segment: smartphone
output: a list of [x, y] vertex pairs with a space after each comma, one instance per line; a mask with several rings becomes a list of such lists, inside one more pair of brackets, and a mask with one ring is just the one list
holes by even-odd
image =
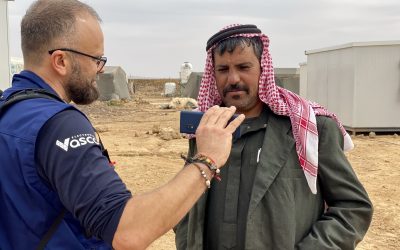
[[[180, 133], [191, 134], [195, 134], [197, 128], [204, 113], [199, 111], [188, 111], [184, 110], [180, 112]], [[240, 137], [240, 125], [235, 131], [233, 134], [233, 138], [236, 139]], [[238, 115], [234, 114], [228, 123], [237, 117]]]

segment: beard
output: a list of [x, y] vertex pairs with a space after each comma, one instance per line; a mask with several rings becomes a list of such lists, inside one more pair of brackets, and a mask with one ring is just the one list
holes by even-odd
[[74, 103], [82, 105], [86, 105], [92, 103], [99, 98], [99, 92], [96, 83], [97, 73], [95, 78], [84, 77], [80, 65], [73, 60], [72, 68], [72, 72], [70, 76], [67, 80], [66, 88], [66, 92], [68, 96]]
[[[235, 84], [230, 84], [225, 87], [222, 91], [222, 101], [225, 107], [235, 106], [237, 109], [237, 113], [244, 113], [248, 111], [253, 109], [260, 101], [257, 91], [256, 93], [251, 92], [251, 91], [248, 86], [242, 83], [237, 83]], [[243, 91], [245, 94], [238, 95], [232, 94], [228, 97], [228, 93], [233, 92], [235, 91]]]

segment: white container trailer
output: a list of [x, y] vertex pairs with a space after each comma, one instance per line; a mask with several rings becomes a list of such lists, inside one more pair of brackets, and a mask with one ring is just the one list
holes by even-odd
[[353, 132], [366, 132], [370, 131], [383, 132], [393, 132], [400, 131], [400, 41], [386, 41], [382, 42], [367, 42], [353, 43], [327, 48], [306, 51], [307, 59], [307, 76], [306, 97], [319, 103], [338, 115], [346, 129]]
[[10, 74], [9, 49], [8, 16], [8, 11], [7, 7], [8, 1], [0, 1], [0, 89], [3, 90], [9, 87], [10, 85]]

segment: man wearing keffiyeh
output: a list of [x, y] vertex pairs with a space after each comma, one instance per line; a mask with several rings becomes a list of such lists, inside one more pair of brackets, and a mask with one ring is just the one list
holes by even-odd
[[[241, 138], [234, 139], [230, 156], [220, 175], [221, 181], [213, 180], [210, 188], [175, 229], [177, 249], [354, 249], [366, 233], [372, 218], [372, 205], [365, 190], [355, 174], [343, 151], [352, 149], [353, 145], [350, 137], [334, 114], [329, 112], [318, 104], [305, 100], [293, 93], [275, 85], [272, 61], [269, 51], [269, 39], [254, 25], [229, 25], [208, 39], [206, 48], [207, 56], [205, 70], [199, 90], [198, 101], [200, 111], [205, 111], [214, 105], [235, 106], [237, 114], [245, 114], [246, 119], [241, 126]], [[189, 157], [196, 154], [195, 139], [190, 139]]]

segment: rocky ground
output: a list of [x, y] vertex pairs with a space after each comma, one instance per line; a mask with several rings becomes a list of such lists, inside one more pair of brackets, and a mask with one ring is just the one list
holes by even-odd
[[[108, 149], [112, 159], [117, 162], [116, 169], [133, 193], [145, 192], [164, 184], [180, 170], [183, 164], [179, 154], [187, 152], [187, 140], [179, 136], [179, 109], [161, 109], [159, 105], [167, 103], [172, 99], [162, 96], [162, 80], [155, 83], [148, 81], [144, 84], [135, 84], [135, 95], [131, 101], [98, 102], [91, 105], [78, 107], [86, 113], [100, 134], [102, 140]], [[356, 148], [347, 155], [357, 174], [367, 190], [373, 202], [375, 210], [372, 224], [364, 240], [358, 245], [357, 250], [382, 249], [398, 249], [400, 244], [400, 218], [399, 214], [400, 192], [400, 137], [393, 134], [386, 134], [373, 137], [358, 135], [352, 137]], [[150, 249], [175, 249], [174, 234], [170, 231], [151, 245]]]

